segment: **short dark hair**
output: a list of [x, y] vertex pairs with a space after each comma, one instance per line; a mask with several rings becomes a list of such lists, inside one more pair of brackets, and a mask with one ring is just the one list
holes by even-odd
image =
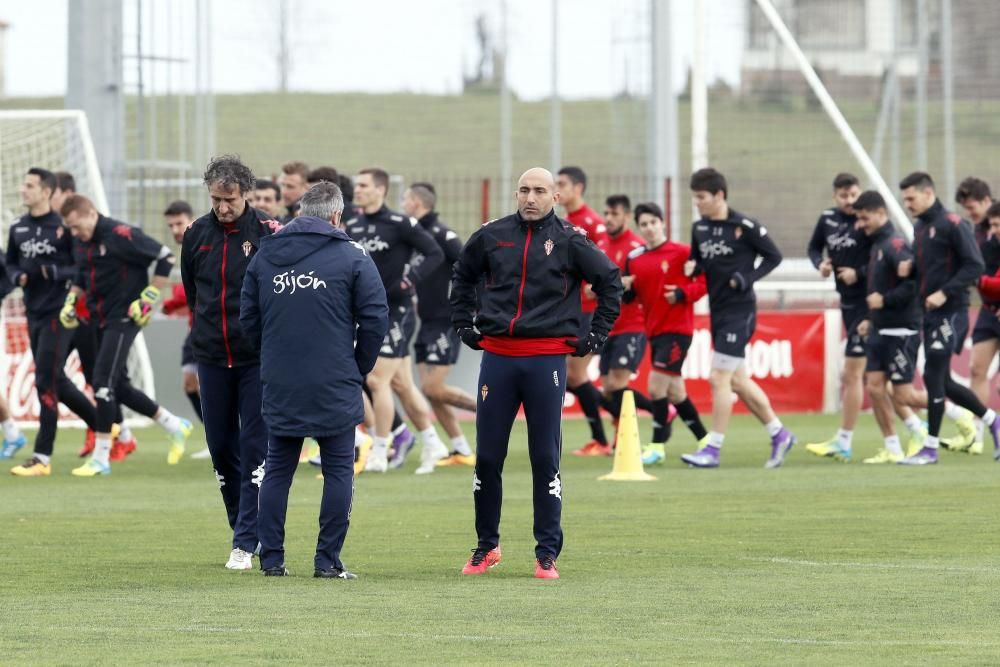
[[981, 201], [992, 198], [990, 187], [985, 181], [975, 177], [968, 177], [963, 180], [958, 187], [955, 196], [956, 203], [963, 204], [966, 200], [971, 199], [977, 201]]
[[70, 172], [64, 171], [58, 171], [54, 173], [56, 184], [55, 188], [65, 192], [76, 192], [77, 190], [74, 176]]
[[281, 190], [279, 185], [273, 181], [265, 179], [258, 179], [255, 183], [255, 190], [263, 190], [270, 189], [274, 191], [276, 200], [281, 200]]
[[645, 202], [637, 205], [634, 210], [634, 217], [637, 224], [642, 214], [649, 214], [661, 220], [664, 220], [664, 216], [661, 208], [657, 204], [650, 202]]
[[605, 205], [610, 208], [621, 207], [627, 211], [631, 211], [631, 203], [629, 197], [624, 194], [615, 194], [606, 198]]
[[714, 195], [721, 191], [726, 199], [728, 196], [728, 187], [725, 176], [712, 167], [707, 167], [698, 170], [693, 173], [690, 180], [690, 189], [693, 191], [703, 191], [708, 192]]
[[353, 202], [353, 181], [347, 174], [339, 174], [338, 183], [345, 201], [345, 208], [349, 203]]
[[56, 177], [52, 172], [46, 169], [38, 167], [32, 167], [27, 170], [26, 175], [34, 175], [39, 178], [40, 184], [43, 188], [48, 188], [50, 192], [55, 190], [56, 186]]
[[78, 194], [72, 194], [64, 202], [59, 213], [63, 218], [67, 218], [71, 213], [86, 214], [96, 210], [96, 208], [91, 200], [85, 196]]
[[389, 174], [384, 169], [376, 167], [370, 167], [360, 170], [359, 174], [366, 174], [371, 176], [375, 185], [383, 188], [388, 192], [389, 182]]
[[204, 184], [210, 187], [215, 183], [220, 183], [228, 190], [234, 186], [238, 188], [241, 195], [245, 195], [255, 189], [255, 178], [251, 169], [243, 163], [239, 156], [235, 154], [225, 154], [220, 156], [215, 156], [210, 159], [203, 177]]
[[334, 167], [328, 166], [321, 166], [310, 171], [306, 177], [307, 183], [313, 184], [325, 181], [330, 183], [337, 184], [339, 180], [339, 173]]
[[841, 172], [836, 175], [833, 181], [833, 189], [836, 190], [847, 188], [854, 186], [859, 186], [860, 184], [858, 177], [853, 174], [845, 172]]
[[886, 202], [880, 193], [873, 190], [862, 192], [852, 206], [855, 210], [872, 211], [886, 209]]
[[913, 187], [923, 190], [935, 190], [934, 181], [928, 173], [920, 171], [909, 173], [899, 184], [899, 189], [904, 190]]
[[574, 185], [579, 184], [583, 186], [582, 191], [585, 192], [587, 185], [587, 178], [583, 169], [577, 166], [565, 166], [558, 171], [557, 175], [566, 175]]
[[986, 215], [986, 219], [995, 218], [1000, 218], [1000, 202], [994, 202], [988, 209]]
[[418, 182], [411, 185], [409, 189], [412, 195], [418, 199], [424, 207], [430, 211], [435, 209], [437, 198], [436, 194], [431, 187], [428, 187], [429, 184]]
[[429, 191], [436, 196], [436, 190], [435, 186], [431, 183], [427, 181], [418, 181], [411, 184], [411, 188], [421, 187]]
[[192, 207], [188, 202], [181, 200], [177, 200], [170, 203], [164, 211], [162, 215], [167, 216], [186, 215], [189, 217], [194, 217], [194, 212]]

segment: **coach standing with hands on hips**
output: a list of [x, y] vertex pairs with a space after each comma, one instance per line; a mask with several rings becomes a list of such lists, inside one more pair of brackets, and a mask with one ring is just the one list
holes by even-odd
[[261, 489], [258, 530], [261, 546], [261, 569], [266, 576], [287, 576], [284, 560], [284, 525], [290, 488], [305, 437], [314, 437], [319, 442], [324, 482], [314, 577], [353, 579], [339, 558], [346, 535], [353, 492], [355, 427], [363, 421], [362, 382], [374, 366], [388, 326], [386, 296], [377, 267], [366, 251], [343, 231], [341, 223], [344, 201], [338, 185], [321, 181], [300, 198], [298, 216], [279, 233], [262, 240], [260, 250], [250, 264], [243, 286], [240, 321], [246, 335], [260, 346], [263, 416], [270, 437]]
[[[462, 574], [479, 575], [500, 562], [499, 529], [502, 495], [502, 472], [512, 426], [520, 406], [524, 406], [533, 479], [534, 531], [536, 542], [536, 578], [559, 579], [556, 563], [563, 543], [561, 524], [562, 482], [560, 478], [561, 420], [566, 381], [566, 355], [583, 356], [600, 350], [619, 313], [622, 290], [618, 267], [589, 240], [553, 212], [559, 198], [551, 172], [533, 167], [520, 177], [516, 194], [518, 213], [485, 224], [470, 237], [454, 267], [451, 296], [452, 322], [463, 342], [473, 349], [483, 349], [477, 403], [477, 458], [473, 486], [478, 543]], [[581, 318], [580, 281], [589, 282], [599, 301], [588, 336], [579, 339]]]
[[197, 362], [207, 443], [233, 535], [231, 553], [225, 568], [232, 570], [249, 570], [258, 544], [257, 533], [258, 494], [267, 446], [267, 434], [261, 415], [260, 361], [256, 347], [239, 327], [240, 295], [246, 270], [262, 239], [281, 226], [265, 213], [251, 207], [247, 199], [254, 191], [255, 179], [251, 170], [235, 154], [212, 158], [206, 169], [204, 179], [213, 209], [194, 222], [185, 232], [181, 255], [182, 276], [188, 305], [194, 316], [190, 334], [194, 357]]

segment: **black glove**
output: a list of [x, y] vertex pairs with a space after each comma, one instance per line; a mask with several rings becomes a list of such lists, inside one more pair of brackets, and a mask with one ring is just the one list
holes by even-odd
[[591, 353], [599, 353], [607, 340], [607, 335], [601, 334], [591, 331], [586, 337], [577, 339], [569, 339], [564, 342], [569, 345], [575, 348], [575, 351], [571, 353], [571, 356], [578, 357], [584, 357]]
[[481, 350], [482, 348], [479, 343], [483, 339], [483, 335], [479, 331], [472, 327], [463, 327], [456, 330], [463, 343], [473, 350]]
[[388, 302], [393, 303], [401, 301], [413, 296], [414, 290], [413, 284], [405, 277], [397, 283], [389, 287], [386, 292]]
[[748, 290], [750, 286], [748, 280], [739, 272], [734, 272], [731, 277], [730, 282], [730, 286], [737, 291], [744, 292]]

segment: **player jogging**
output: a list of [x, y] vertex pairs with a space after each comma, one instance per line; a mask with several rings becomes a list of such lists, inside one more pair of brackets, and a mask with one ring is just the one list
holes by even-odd
[[659, 464], [665, 460], [665, 444], [670, 436], [668, 412], [672, 404], [701, 446], [707, 444], [707, 434], [697, 409], [688, 396], [681, 372], [692, 339], [694, 327], [693, 305], [706, 294], [706, 285], [703, 273], [692, 279], [684, 275], [684, 266], [690, 259], [690, 245], [668, 241], [662, 210], [655, 204], [645, 203], [635, 207], [635, 220], [644, 245], [629, 254], [623, 282], [629, 286], [624, 299], [641, 303], [646, 335], [649, 339], [652, 363], [649, 378], [649, 390], [652, 403], [653, 428], [652, 439], [643, 452], [643, 464]]
[[693, 173], [690, 183], [696, 207], [701, 217], [692, 227], [691, 271], [705, 273], [711, 313], [711, 330], [714, 350], [710, 377], [713, 397], [712, 422], [707, 445], [692, 454], [681, 455], [682, 461], [696, 467], [718, 467], [721, 450], [732, 412], [732, 392], [737, 395], [766, 428], [771, 440], [771, 454], [764, 467], [779, 468], [796, 440], [774, 413], [767, 395], [750, 377], [744, 363], [745, 349], [754, 332], [756, 324], [756, 300], [753, 285], [780, 264], [782, 256], [763, 225], [730, 208], [727, 199], [728, 189], [725, 177], [715, 169], [705, 168]]

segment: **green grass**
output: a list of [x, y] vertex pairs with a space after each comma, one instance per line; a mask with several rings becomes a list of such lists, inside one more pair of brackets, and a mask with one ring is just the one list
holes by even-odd
[[[675, 455], [692, 447], [689, 434], [679, 431], [656, 483], [597, 482], [610, 460], [564, 457], [565, 548], [560, 560], [561, 581], [534, 581], [530, 486], [523, 425], [517, 425], [506, 470], [502, 565], [484, 578], [461, 578], [458, 571], [474, 543], [470, 469], [442, 469], [430, 477], [414, 477], [412, 461], [403, 472], [360, 477], [344, 560], [361, 577], [352, 583], [311, 578], [320, 484], [304, 465], [292, 490], [287, 529], [287, 563], [294, 576], [279, 580], [222, 569], [229, 550], [228, 530], [209, 463], [187, 460], [172, 469], [164, 464], [166, 446], [158, 431], [140, 432], [140, 451], [106, 478], [82, 480], [69, 477], [79, 433], [61, 436], [53, 477], [45, 479], [0, 478], [0, 514], [4, 575], [0, 580], [0, 662], [8, 664], [203, 664], [207, 663], [356, 664], [621, 664], [996, 664], [999, 660], [1000, 533], [995, 529], [1000, 467], [989, 458], [947, 454], [935, 469], [843, 465], [811, 457], [797, 446], [782, 470], [765, 471], [766, 435], [756, 423], [737, 418], [719, 471], [683, 469]], [[787, 420], [803, 442], [827, 438], [836, 426], [834, 417], [800, 416]], [[863, 416], [856, 447], [858, 457], [875, 452], [877, 440], [871, 418]], [[583, 441], [584, 424], [566, 424], [567, 449]]]

